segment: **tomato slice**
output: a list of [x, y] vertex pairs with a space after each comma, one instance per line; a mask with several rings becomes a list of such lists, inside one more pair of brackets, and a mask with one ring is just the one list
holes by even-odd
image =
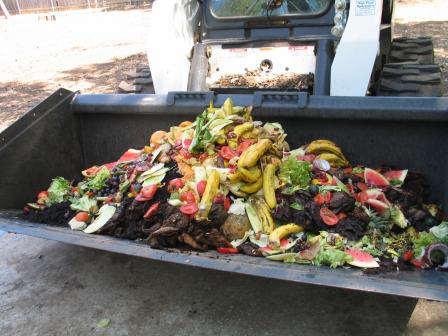
[[218, 253], [225, 254], [235, 254], [239, 253], [238, 249], [237, 248], [229, 247], [218, 247], [217, 250]]
[[234, 150], [227, 146], [223, 146], [220, 151], [220, 155], [225, 159], [228, 160], [230, 160], [235, 157], [238, 156], [238, 152]]
[[198, 207], [196, 203], [191, 203], [180, 207], [179, 210], [184, 214], [191, 216], [197, 213], [198, 211]]
[[192, 139], [184, 139], [182, 143], [182, 147], [186, 149], [188, 149], [190, 146], [192, 142]]
[[225, 197], [223, 202], [224, 208], [227, 212], [228, 211], [231, 205], [231, 201], [229, 197]]
[[362, 182], [358, 182], [356, 185], [358, 189], [360, 189], [362, 191], [368, 190], [368, 188], [366, 184]]
[[90, 219], [90, 215], [86, 212], [80, 212], [76, 214], [75, 219], [80, 222], [86, 222]]
[[141, 191], [140, 192], [142, 195], [143, 196], [148, 199], [148, 200], [153, 198], [156, 193], [158, 189], [158, 188], [156, 184], [152, 184], [152, 185], [142, 187]]
[[207, 185], [207, 181], [205, 180], [203, 180], [198, 182], [196, 187], [197, 189], [198, 194], [202, 197], [205, 191], [206, 185]]
[[155, 215], [159, 209], [160, 203], [161, 202], [157, 202], [153, 204], [152, 204], [148, 210], [146, 212], [143, 217], [146, 219], [148, 219]]
[[413, 252], [414, 251], [410, 250], [406, 252], [405, 252], [402, 257], [404, 259], [402, 260], [408, 261], [412, 260], [412, 259], [414, 255], [413, 256]]
[[310, 154], [308, 155], [302, 155], [304, 156], [298, 155], [296, 158], [297, 160], [302, 161], [312, 162], [315, 158], [316, 156], [314, 154]]
[[47, 192], [49, 191], [41, 191], [37, 196], [38, 199], [41, 199], [48, 198], [49, 193]]
[[185, 184], [183, 180], [184, 179], [179, 178], [175, 178], [175, 179], [169, 181], [168, 184], [167, 191], [170, 192], [174, 192], [178, 190], [184, 186]]
[[194, 193], [191, 191], [186, 191], [180, 194], [180, 200], [189, 203], [187, 204], [196, 202], [196, 199]]
[[329, 204], [331, 200], [332, 196], [331, 192], [327, 192], [324, 194], [318, 193], [314, 198], [314, 202], [318, 204], [320, 206], [324, 204]]
[[184, 148], [181, 148], [179, 152], [181, 156], [185, 159], [189, 159], [192, 158], [192, 155], [188, 149]]
[[224, 196], [221, 194], [219, 194], [215, 196], [213, 200], [213, 203], [222, 204], [223, 204], [224, 200]]
[[320, 211], [320, 215], [323, 221], [326, 225], [332, 226], [338, 224], [339, 220], [339, 219], [336, 214], [333, 213], [330, 209], [326, 208], [322, 208]]
[[238, 145], [237, 150], [240, 154], [246, 150], [249, 147], [256, 142], [254, 141], [248, 140], [244, 140], [246, 141], [243, 141]]

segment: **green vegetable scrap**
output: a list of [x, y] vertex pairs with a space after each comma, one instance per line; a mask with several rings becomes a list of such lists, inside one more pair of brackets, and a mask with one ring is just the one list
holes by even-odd
[[103, 319], [101, 320], [97, 323], [97, 327], [102, 328], [106, 328], [110, 325], [111, 321], [110, 319]]
[[316, 265], [328, 265], [332, 268], [337, 268], [338, 266], [342, 266], [346, 263], [352, 261], [352, 257], [343, 251], [336, 249], [321, 249], [321, 250], [317, 256], [312, 262]]
[[95, 212], [98, 208], [97, 204], [97, 200], [95, 198], [91, 198], [87, 195], [84, 195], [80, 198], [75, 198], [72, 200], [71, 209], [74, 210], [88, 212]]
[[82, 182], [78, 185], [82, 191], [93, 190], [99, 190], [105, 187], [106, 185], [106, 181], [112, 176], [107, 168], [103, 166], [99, 172], [96, 175], [85, 182]]
[[70, 192], [71, 190], [71, 183], [67, 180], [62, 177], [56, 177], [52, 182], [48, 190], [49, 202], [51, 206], [51, 204], [63, 202]]
[[207, 111], [197, 117], [196, 121], [196, 125], [193, 139], [189, 148], [189, 151], [193, 153], [198, 153], [204, 150], [208, 144], [213, 143], [214, 139], [212, 135], [209, 130], [209, 124], [212, 120], [207, 123]]
[[290, 156], [287, 160], [283, 161], [280, 169], [279, 178], [285, 183], [302, 188], [307, 187], [311, 180], [311, 167], [309, 163], [304, 161], [299, 161], [294, 157]]

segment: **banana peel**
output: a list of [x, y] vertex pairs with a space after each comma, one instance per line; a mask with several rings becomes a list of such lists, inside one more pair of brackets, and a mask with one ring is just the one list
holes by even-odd
[[275, 228], [275, 223], [271, 215], [269, 206], [266, 203], [263, 198], [258, 198], [253, 200], [257, 214], [261, 221], [262, 225], [262, 232], [265, 234], [270, 234]]
[[257, 165], [258, 161], [272, 146], [272, 142], [268, 139], [261, 139], [256, 143], [248, 147], [241, 155], [238, 161], [238, 168], [249, 168], [253, 167]]
[[260, 178], [255, 182], [250, 184], [245, 184], [240, 187], [240, 191], [241, 191], [247, 194], [251, 194], [255, 193], [260, 190], [263, 186], [263, 180], [264, 179]]
[[275, 179], [274, 181], [275, 176], [276, 166], [273, 164], [269, 164], [264, 168], [262, 182], [263, 188], [264, 198], [268, 206], [272, 209], [276, 207], [277, 205], [276, 197], [275, 192]]
[[279, 247], [280, 245], [280, 240], [292, 234], [301, 233], [304, 229], [303, 227], [297, 224], [291, 223], [284, 225], [278, 227], [269, 234], [269, 242], [272, 247]]
[[217, 193], [219, 187], [220, 181], [220, 173], [216, 170], [212, 170], [207, 180], [207, 184], [203, 195], [200, 202], [199, 207], [198, 218], [202, 219], [206, 219], [211, 208], [213, 200]]
[[261, 169], [257, 167], [247, 168], [242, 167], [237, 169], [237, 171], [241, 179], [245, 181], [246, 182], [253, 183], [259, 180], [262, 175]]
[[321, 153], [315, 158], [325, 160], [330, 164], [330, 166], [334, 168], [345, 167], [349, 166], [350, 164], [347, 159], [343, 156], [342, 157], [337, 155], [333, 153]]

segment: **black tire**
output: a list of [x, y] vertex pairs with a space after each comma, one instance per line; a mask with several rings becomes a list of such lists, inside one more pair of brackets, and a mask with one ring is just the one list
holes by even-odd
[[388, 63], [410, 62], [414, 62], [424, 64], [434, 64], [434, 51], [432, 39], [429, 37], [420, 37], [412, 38], [403, 37], [397, 38], [392, 41]]
[[126, 72], [126, 79], [119, 84], [118, 89], [118, 93], [130, 93], [151, 94], [155, 93], [152, 79], [150, 69], [147, 67], [143, 66], [141, 67], [137, 67], [134, 71]]
[[382, 96], [428, 96], [437, 97], [441, 96], [441, 72], [439, 66], [434, 64], [400, 63], [386, 63], [383, 68], [378, 85], [377, 95]]

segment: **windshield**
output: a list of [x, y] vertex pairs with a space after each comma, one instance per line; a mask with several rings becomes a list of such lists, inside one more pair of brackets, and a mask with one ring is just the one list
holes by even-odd
[[210, 0], [210, 9], [215, 16], [223, 18], [230, 17], [251, 17], [272, 16], [295, 15], [307, 15], [320, 13], [328, 6], [331, 0], [251, 0]]

